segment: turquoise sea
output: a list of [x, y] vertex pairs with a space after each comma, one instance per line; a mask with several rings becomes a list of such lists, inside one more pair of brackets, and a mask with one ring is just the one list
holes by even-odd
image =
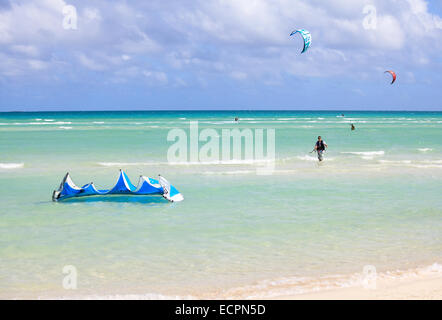
[[[95, 298], [118, 297], [147, 298], [178, 297], [236, 298], [263, 297], [356, 284], [365, 265], [374, 266], [379, 274], [399, 276], [413, 270], [442, 271], [442, 112], [345, 112], [279, 111], [240, 111], [184, 112], [72, 112], [0, 113], [0, 298]], [[167, 152], [173, 142], [166, 140], [170, 130], [180, 128], [188, 133], [190, 121], [198, 121], [199, 130], [211, 128], [221, 135], [222, 129], [275, 129], [275, 152], [274, 171], [267, 175], [256, 174], [260, 161], [202, 162], [176, 163], [168, 161]], [[160, 197], [137, 197], [89, 198], [57, 203], [51, 202], [51, 196], [68, 170], [77, 186], [93, 181], [98, 188], [110, 188], [116, 181], [119, 169], [124, 169], [135, 185], [139, 175], [154, 177], [161, 173], [184, 195], [184, 202], [170, 204]], [[63, 289], [63, 266], [74, 266], [77, 272], [77, 290]], [[322, 136], [329, 147], [323, 163], [319, 164], [312, 150], [318, 134]], [[356, 127], [355, 131], [349, 130], [352, 122]]]

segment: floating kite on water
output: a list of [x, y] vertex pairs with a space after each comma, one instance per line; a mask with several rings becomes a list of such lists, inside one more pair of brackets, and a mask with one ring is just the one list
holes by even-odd
[[127, 195], [160, 195], [170, 202], [178, 202], [184, 199], [181, 193], [164, 178], [159, 176], [158, 180], [142, 176], [141, 175], [137, 186], [133, 185], [124, 171], [120, 170], [120, 174], [116, 184], [113, 188], [104, 190], [100, 189], [97, 189], [93, 183], [87, 184], [81, 187], [76, 186], [68, 173], [67, 173], [62, 181], [58, 190], [54, 191], [52, 197], [53, 201], [61, 201], [69, 198], [89, 196]]
[[388, 70], [383, 73], [387, 73], [391, 74], [392, 78], [392, 80], [391, 84], [393, 84], [396, 80], [397, 77], [395, 72], [390, 70]]
[[302, 51], [301, 54], [307, 51], [311, 45], [312, 41], [312, 38], [310, 32], [304, 29], [298, 29], [300, 30], [296, 30], [291, 33], [290, 36], [292, 36], [298, 33], [301, 34], [302, 37], [304, 42], [304, 46]]

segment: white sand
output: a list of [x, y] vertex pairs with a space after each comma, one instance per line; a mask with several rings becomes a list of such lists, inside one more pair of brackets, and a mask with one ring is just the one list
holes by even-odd
[[442, 276], [439, 275], [435, 276], [429, 276], [424, 278], [414, 279], [383, 279], [376, 282], [376, 289], [367, 289], [360, 287], [343, 288], [326, 291], [288, 296], [273, 297], [276, 299], [294, 299], [298, 300], [317, 299], [322, 300], [327, 299], [338, 300], [348, 300], [352, 299], [359, 300], [365, 299], [376, 300], [401, 299], [413, 299], [438, 300], [442, 299]]

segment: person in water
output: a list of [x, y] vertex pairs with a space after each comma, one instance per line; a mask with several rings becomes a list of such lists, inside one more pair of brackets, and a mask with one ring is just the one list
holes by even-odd
[[318, 136], [318, 140], [315, 145], [314, 150], [316, 150], [318, 156], [318, 160], [321, 161], [323, 160], [323, 153], [328, 147], [328, 145], [322, 140], [321, 136]]
[[235, 122], [238, 122], [239, 120], [239, 118], [237, 117], [235, 117]]
[[351, 130], [354, 131], [355, 129], [355, 127], [352, 123], [351, 125]]

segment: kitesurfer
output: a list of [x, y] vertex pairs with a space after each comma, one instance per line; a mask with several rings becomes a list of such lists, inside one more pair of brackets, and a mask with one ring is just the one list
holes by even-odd
[[323, 153], [328, 147], [328, 145], [322, 140], [321, 136], [318, 136], [318, 140], [315, 145], [314, 150], [316, 150], [318, 156], [318, 160], [321, 161], [323, 160]]

